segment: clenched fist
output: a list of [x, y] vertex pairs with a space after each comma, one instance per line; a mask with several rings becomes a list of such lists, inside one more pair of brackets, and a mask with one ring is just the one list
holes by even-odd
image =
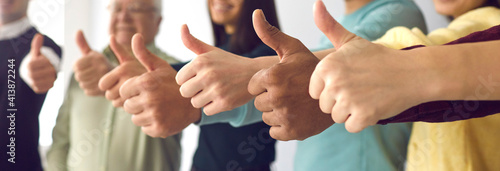
[[252, 59], [236, 55], [215, 47], [208, 45], [192, 36], [189, 32], [188, 28], [184, 25], [181, 32], [182, 39], [186, 47], [197, 54], [198, 56], [180, 70], [176, 77], [177, 83], [181, 86], [180, 90], [182, 97], [191, 98], [192, 105], [197, 108], [202, 108], [207, 116], [234, 109], [248, 102], [255, 97], [247, 91], [247, 86], [251, 77], [260, 69], [257, 63]]
[[125, 99], [121, 97], [119, 93], [119, 89], [124, 82], [130, 78], [143, 74], [147, 71], [135, 58], [131, 52], [127, 52], [122, 46], [118, 44], [114, 36], [111, 36], [110, 41], [110, 45], [119, 62], [119, 66], [113, 69], [113, 70], [102, 77], [99, 82], [99, 88], [105, 92], [105, 96], [108, 100], [112, 101], [113, 106], [118, 107], [122, 107], [123, 103], [124, 103]]
[[46, 93], [50, 88], [52, 88], [57, 76], [56, 70], [50, 62], [40, 51], [43, 45], [44, 37], [40, 34], [36, 34], [33, 39], [31, 44], [31, 48], [29, 57], [28, 68], [29, 85], [35, 93], [40, 94]]
[[315, 5], [315, 21], [317, 26], [329, 39], [337, 49], [337, 50], [324, 58], [317, 66], [311, 78], [310, 85], [310, 95], [314, 98], [320, 100], [320, 106], [323, 112], [330, 113], [334, 121], [338, 123], [345, 123], [346, 129], [350, 132], [358, 132], [382, 119], [388, 118], [396, 115], [411, 107], [424, 102], [429, 93], [425, 88], [435, 83], [432, 78], [438, 74], [429, 74], [431, 69], [423, 67], [423, 57], [416, 55], [411, 51], [403, 51], [390, 49], [370, 42], [359, 37], [343, 28], [327, 11], [322, 1], [317, 1]]
[[132, 120], [135, 125], [141, 126], [143, 132], [153, 137], [167, 137], [179, 133], [190, 124], [201, 119], [201, 110], [193, 107], [188, 99], [181, 96], [179, 90], [180, 86], [176, 83], [175, 78], [176, 72], [167, 62], [148, 51], [145, 47], [143, 37], [139, 34], [135, 34], [132, 40], [132, 49], [135, 56], [148, 71], [140, 76], [133, 77], [126, 81], [120, 88], [120, 96], [126, 100], [123, 106], [125, 111], [133, 115]]
[[91, 96], [100, 96], [104, 95], [104, 91], [100, 90], [98, 86], [99, 80], [107, 73], [112, 69], [111, 65], [104, 55], [98, 52], [91, 49], [86, 40], [82, 31], [78, 31], [76, 37], [76, 42], [83, 56], [79, 58], [73, 66], [75, 79], [79, 82], [79, 86], [83, 89], [86, 95]]
[[271, 126], [270, 135], [274, 138], [280, 140], [292, 140], [297, 139], [301, 140], [320, 133], [326, 129], [334, 123], [332, 119], [321, 111], [317, 100], [312, 99], [309, 95], [308, 88], [310, 77], [319, 59], [306, 48], [300, 41], [285, 34], [269, 24], [265, 19], [263, 12], [260, 10], [255, 10], [253, 17], [254, 27], [258, 35], [264, 43], [275, 50], [281, 59], [280, 63], [276, 64], [270, 68], [262, 70], [255, 74], [248, 85], [248, 89], [250, 93], [257, 96], [255, 100], [255, 105], [257, 109], [263, 112], [262, 118], [265, 123]]

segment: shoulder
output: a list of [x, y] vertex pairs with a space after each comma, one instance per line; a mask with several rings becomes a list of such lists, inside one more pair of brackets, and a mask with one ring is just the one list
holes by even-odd
[[425, 33], [427, 32], [425, 21], [423, 15], [420, 10], [414, 2], [405, 0], [399, 1], [385, 1], [374, 4], [366, 8], [364, 13], [359, 15], [359, 23], [354, 30], [361, 36], [365, 38], [370, 40], [374, 40], [382, 36], [385, 32], [391, 28], [398, 26], [402, 26], [410, 28], [416, 27], [420, 29]]
[[366, 11], [365, 14], [365, 18], [368, 18], [379, 15], [399, 15], [404, 13], [417, 14], [421, 14], [421, 12], [417, 5], [412, 1], [408, 0], [383, 0], [381, 1], [374, 1], [366, 6], [364, 9]]

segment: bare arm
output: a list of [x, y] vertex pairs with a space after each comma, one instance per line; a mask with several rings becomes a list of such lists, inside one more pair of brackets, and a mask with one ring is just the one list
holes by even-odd
[[435, 73], [436, 88], [431, 90], [426, 101], [447, 100], [500, 100], [500, 91], [496, 91], [500, 86], [500, 75], [498, 71], [500, 64], [500, 54], [498, 54], [498, 47], [500, 47], [500, 40], [494, 41], [472, 43], [430, 47], [415, 49], [415, 53], [424, 58], [424, 64]]

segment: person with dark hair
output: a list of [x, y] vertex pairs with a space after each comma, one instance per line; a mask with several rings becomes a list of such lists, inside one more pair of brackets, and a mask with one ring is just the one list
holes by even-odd
[[46, 36], [42, 36], [38, 31], [30, 22], [27, 16], [27, 12], [29, 0], [16, 0], [14, 1], [4, 1], [0, 2], [0, 54], [2, 58], [0, 62], [2, 70], [1, 89], [2, 100], [0, 100], [0, 110], [3, 112], [0, 120], [0, 128], [2, 132], [0, 135], [0, 143], [2, 147], [0, 150], [0, 170], [11, 171], [23, 170], [30, 171], [36, 171], [43, 170], [38, 148], [39, 136], [39, 114], [45, 99], [47, 91], [52, 87], [57, 76], [58, 67], [62, 54], [61, 48], [52, 40]]
[[[249, 171], [253, 170], [257, 171], [270, 170], [270, 164], [275, 160], [275, 140], [271, 139], [268, 134], [269, 126], [261, 122], [236, 128], [227, 123], [220, 123], [204, 125], [200, 126], [199, 144], [193, 159], [193, 165], [192, 170], [197, 171], [228, 170], [240, 170]], [[252, 14], [254, 10], [261, 9], [265, 11], [269, 14], [267, 20], [276, 27], [279, 27], [274, 0], [208, 0], [208, 4], [215, 38], [215, 46], [232, 53], [238, 54], [249, 58], [276, 54], [273, 50], [264, 44], [262, 42], [256, 34], [252, 25]], [[201, 107], [208, 107], [211, 105], [217, 105], [209, 102], [202, 102]], [[203, 97], [205, 92], [202, 91], [194, 96]], [[196, 64], [195, 60], [190, 64]], [[247, 105], [253, 106], [253, 102]], [[238, 86], [236, 85], [227, 85], [230, 86]], [[258, 137], [264, 137], [264, 139]]]

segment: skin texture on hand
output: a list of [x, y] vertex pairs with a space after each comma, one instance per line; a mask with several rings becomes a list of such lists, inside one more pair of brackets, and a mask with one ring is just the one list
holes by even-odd
[[263, 121], [267, 124], [271, 126], [270, 135], [277, 140], [292, 140], [297, 139], [302, 140], [306, 138], [320, 133], [329, 127], [334, 123], [330, 116], [325, 114], [320, 110], [318, 101], [311, 98], [308, 92], [308, 88], [310, 77], [319, 59], [310, 52], [300, 41], [281, 32], [276, 28], [268, 24], [262, 11], [256, 10], [253, 16], [254, 27], [258, 35], [264, 43], [275, 50], [281, 59], [280, 63], [276, 64], [270, 68], [261, 70], [253, 76], [248, 86], [249, 93], [257, 96], [255, 100], [255, 105], [257, 109], [263, 112]]
[[31, 46], [29, 63], [28, 64], [28, 76], [31, 81], [32, 82], [30, 86], [35, 93], [40, 94], [46, 93], [50, 88], [52, 88], [57, 76], [57, 73], [54, 67], [46, 57], [42, 54], [41, 54], [40, 50], [43, 45], [44, 37], [40, 34], [36, 34], [33, 38]]
[[107, 73], [113, 68], [104, 55], [98, 52], [91, 49], [86, 40], [82, 31], [81, 30], [77, 32], [76, 38], [76, 42], [83, 56], [79, 58], [73, 66], [75, 79], [79, 82], [79, 86], [83, 89], [86, 95], [91, 96], [100, 96], [104, 95], [104, 91], [100, 90], [98, 86], [99, 80]]
[[108, 73], [101, 78], [99, 82], [99, 88], [103, 91], [105, 91], [105, 97], [112, 102], [113, 106], [118, 107], [122, 107], [125, 99], [120, 96], [119, 91], [120, 88], [123, 84], [126, 81], [130, 78], [143, 74], [148, 71], [135, 59], [132, 53], [128, 51], [116, 42], [115, 36], [111, 36], [110, 41], [110, 45], [112, 50], [116, 56], [119, 62], [119, 66], [118, 66]]
[[250, 79], [259, 69], [257, 64], [251, 59], [233, 54], [207, 44], [197, 39], [190, 34], [186, 25], [183, 25], [181, 32], [182, 39], [186, 47], [198, 55], [198, 56], [180, 70], [176, 77], [176, 81], [181, 86], [180, 91], [183, 97], [190, 98], [193, 106], [197, 108], [203, 108], [205, 114], [210, 115], [216, 114], [225, 111], [229, 111], [242, 105], [254, 98], [247, 90], [247, 86]]
[[140, 76], [133, 77], [127, 80], [121, 87], [119, 91], [121, 96], [126, 100], [123, 106], [125, 111], [133, 115], [132, 120], [135, 125], [141, 126], [143, 132], [153, 137], [167, 137], [179, 133], [190, 124], [199, 121], [201, 117], [201, 111], [191, 106], [189, 100], [180, 95], [179, 90], [180, 86], [175, 81], [176, 71], [165, 61], [148, 51], [145, 47], [143, 37], [139, 34], [135, 34], [132, 40], [132, 49], [135, 56], [148, 71]]
[[323, 112], [330, 113], [334, 121], [338, 123], [345, 123], [346, 129], [350, 132], [359, 132], [368, 126], [376, 124], [377, 120], [388, 118], [400, 113], [406, 109], [424, 102], [422, 97], [426, 95], [424, 88], [433, 84], [432, 77], [424, 77], [424, 75], [431, 76], [436, 73], [427, 73], [431, 71], [423, 67], [421, 59], [410, 51], [393, 50], [367, 41], [347, 31], [338, 23], [333, 18], [327, 11], [322, 1], [317, 1], [315, 5], [314, 14], [316, 25], [329, 39], [337, 49], [337, 50], [324, 58], [317, 66], [311, 78], [310, 87], [310, 95], [314, 98], [320, 100], [320, 106]]

